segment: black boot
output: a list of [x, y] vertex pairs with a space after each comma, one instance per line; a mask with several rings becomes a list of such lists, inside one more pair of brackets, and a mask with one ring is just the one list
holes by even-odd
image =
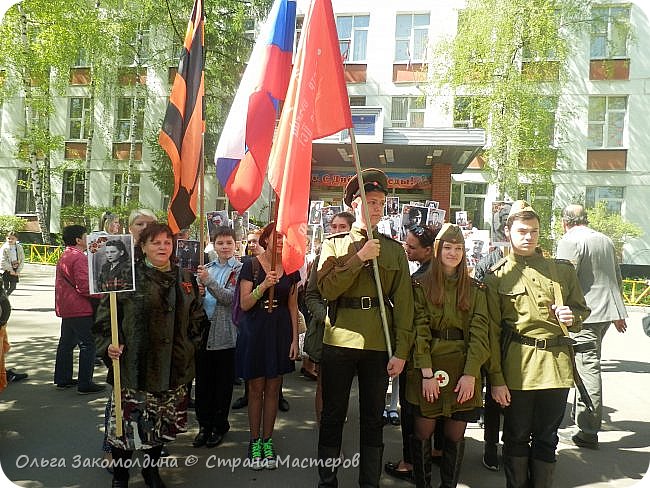
[[464, 457], [465, 439], [463, 439], [457, 442], [454, 442], [446, 438], [444, 444], [443, 453], [440, 466], [440, 475], [441, 481], [440, 488], [455, 488], [457, 485], [463, 458]]
[[430, 439], [424, 440], [420, 440], [415, 436], [410, 436], [410, 447], [413, 464], [413, 474], [415, 482], [417, 488], [430, 488], [431, 484], [432, 470], [431, 443]]
[[360, 488], [378, 488], [382, 470], [383, 445], [378, 447], [370, 446], [360, 446], [360, 453], [359, 484]]
[[504, 460], [504, 468], [506, 476], [506, 484], [507, 488], [530, 488], [529, 465], [529, 457], [516, 457], [504, 455], [503, 462]]
[[129, 469], [123, 466], [132, 458], [132, 452], [114, 447], [111, 448], [111, 453], [113, 461], [113, 469], [112, 488], [128, 488], [129, 478]]
[[532, 459], [530, 469], [531, 467], [532, 488], [551, 488], [553, 485], [553, 476], [556, 463], [549, 463], [536, 459]]
[[318, 465], [319, 481], [318, 488], [337, 488], [338, 486], [337, 474], [338, 468], [332, 465], [339, 462], [340, 447], [333, 447], [318, 445]]

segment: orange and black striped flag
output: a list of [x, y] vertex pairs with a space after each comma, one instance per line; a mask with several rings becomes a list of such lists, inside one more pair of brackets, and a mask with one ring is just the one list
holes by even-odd
[[204, 86], [203, 68], [204, 64], [204, 19], [203, 0], [195, 0], [193, 10], [188, 24], [178, 69], [173, 84], [168, 105], [159, 138], [159, 143], [171, 159], [174, 176], [174, 192], [168, 210], [168, 222], [173, 232], [178, 233], [180, 229], [189, 227], [196, 218], [197, 197], [200, 175], [200, 162], [203, 155], [203, 146], [202, 141], [205, 127]]

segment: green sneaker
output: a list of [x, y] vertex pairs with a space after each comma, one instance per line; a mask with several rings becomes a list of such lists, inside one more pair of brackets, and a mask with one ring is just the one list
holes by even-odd
[[249, 446], [248, 458], [250, 464], [250, 468], [254, 470], [259, 470], [263, 469], [262, 458], [262, 442], [261, 438], [250, 441]]
[[274, 450], [272, 438], [268, 438], [267, 440], [263, 441], [262, 445], [263, 455], [263, 464], [266, 469], [277, 469], [277, 458]]

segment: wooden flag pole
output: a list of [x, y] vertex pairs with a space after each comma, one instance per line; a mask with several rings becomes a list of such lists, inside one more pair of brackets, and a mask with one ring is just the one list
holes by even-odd
[[[122, 430], [122, 416], [121, 393], [120, 368], [119, 359], [113, 359], [112, 361], [114, 381], [113, 387], [114, 405], [115, 412], [116, 434], [117, 437], [121, 437], [123, 433]], [[116, 348], [119, 348], [119, 341], [117, 317], [117, 311], [116, 292], [109, 292], [110, 302], [111, 330], [112, 345]]]
[[[202, 133], [201, 144], [201, 155], [199, 163], [199, 214], [200, 212], [199, 221], [199, 240], [200, 244], [199, 261], [199, 265], [204, 265], [205, 259], [204, 253], [205, 243], [205, 226], [206, 228], [205, 219], [204, 203], [205, 193], [205, 181], [204, 179], [205, 175], [204, 152], [204, 133]], [[207, 239], [211, 239], [209, 235]]]
[[[276, 223], [269, 238], [270, 243], [271, 255], [271, 259], [270, 270], [274, 271], [276, 264], [276, 232], [277, 220], [279, 204], [279, 196], [276, 195], [275, 202], [273, 205], [273, 209], [271, 221]], [[275, 286], [272, 286], [269, 291], [269, 299], [268, 314], [272, 313], [273, 309], [274, 292]]]
[[[372, 233], [373, 231], [370, 220], [370, 217], [361, 169], [359, 159], [358, 149], [353, 126], [349, 131], [353, 153], [353, 157], [358, 181], [360, 194], [362, 201], [362, 208], [369, 240], [373, 237]], [[383, 298], [383, 293], [378, 266], [377, 259], [373, 257], [372, 261], [374, 276], [374, 280], [376, 285], [381, 318], [389, 360], [392, 356], [392, 349], [390, 335], [387, 322], [386, 310]]]

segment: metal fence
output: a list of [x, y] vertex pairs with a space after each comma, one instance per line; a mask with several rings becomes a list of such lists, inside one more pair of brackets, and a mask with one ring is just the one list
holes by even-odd
[[38, 244], [22, 244], [25, 251], [25, 257], [26, 261], [35, 264], [44, 264], [55, 265], [58, 261], [64, 249], [64, 246], [54, 246]]

